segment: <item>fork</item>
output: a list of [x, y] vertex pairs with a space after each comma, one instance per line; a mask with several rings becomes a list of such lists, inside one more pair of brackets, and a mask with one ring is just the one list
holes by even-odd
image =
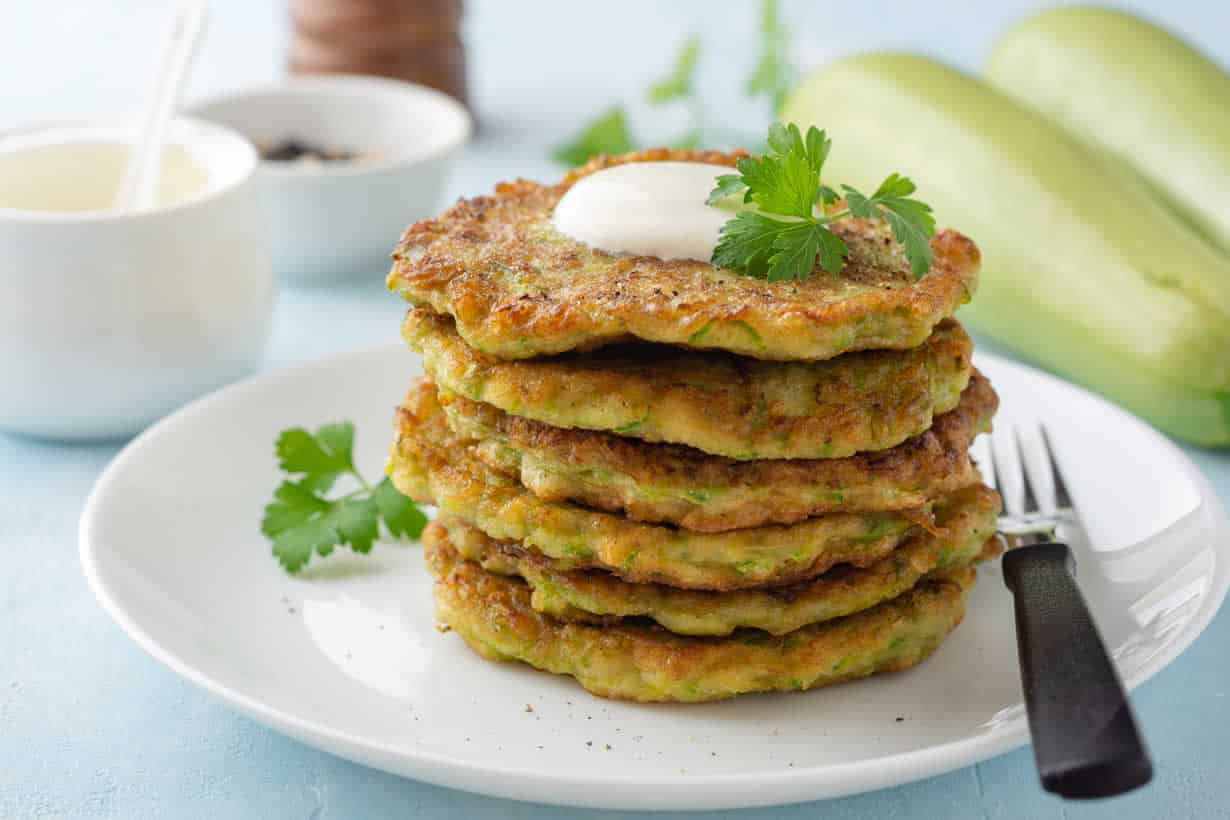
[[[1073, 552], [1055, 537], [1060, 524], [1079, 525], [1079, 520], [1062, 477], [1045, 426], [1037, 429], [1041, 447], [1026, 448], [1020, 429], [992, 438], [995, 445], [982, 451], [993, 483], [1003, 496], [1005, 509], [997, 526], [1009, 547], [1002, 561], [1004, 581], [1013, 594], [1022, 685], [1037, 769], [1044, 789], [1067, 798], [1097, 798], [1121, 794], [1148, 783], [1152, 776], [1152, 765], [1121, 682], [1076, 581]], [[1048, 488], [1051, 492], [1040, 506], [1038, 496]], [[1050, 488], [1036, 478], [1040, 475], [1049, 477]]]

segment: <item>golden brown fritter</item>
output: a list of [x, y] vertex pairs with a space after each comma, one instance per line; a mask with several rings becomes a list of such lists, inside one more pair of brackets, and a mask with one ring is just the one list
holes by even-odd
[[437, 505], [443, 513], [465, 520], [496, 539], [519, 541], [556, 561], [564, 568], [604, 568], [632, 582], [658, 582], [683, 588], [734, 589], [786, 583], [812, 577], [838, 564], [868, 565], [885, 556], [911, 536], [925, 530], [949, 542], [960, 536], [936, 527], [930, 507], [890, 512], [836, 513], [809, 519], [789, 526], [774, 525], [717, 533], [697, 533], [671, 527], [644, 523], [566, 503], [544, 503], [516, 481], [491, 470], [474, 456], [471, 448], [451, 434], [431, 389], [413, 390], [398, 415], [397, 435], [388, 470], [397, 489], [417, 501]]
[[[423, 534], [424, 545], [445, 545], [491, 572], [522, 577], [531, 588], [533, 609], [561, 620], [602, 624], [616, 623], [622, 618], [649, 618], [676, 634], [722, 636], [741, 628], [753, 628], [781, 635], [807, 625], [853, 614], [904, 593], [929, 575], [964, 567], [999, 554], [1001, 542], [993, 537], [999, 501], [995, 492], [982, 486], [961, 490], [962, 499], [937, 510], [937, 523], [947, 531], [962, 534], [944, 543], [926, 533], [911, 537], [889, 555], [864, 568], [838, 566], [810, 580], [782, 587], [718, 592], [680, 589], [658, 584], [632, 584], [602, 570], [562, 570], [549, 558], [515, 543], [495, 541], [463, 521], [446, 517], [433, 522]], [[958, 516], [974, 523], [957, 522]]]
[[660, 627], [625, 624], [600, 626], [562, 622], [533, 610], [530, 590], [521, 580], [491, 573], [437, 544], [424, 552], [435, 579], [436, 618], [461, 636], [474, 651], [491, 660], [516, 660], [553, 673], [570, 675], [595, 695], [639, 701], [703, 702], [751, 692], [810, 689], [883, 672], [903, 670], [925, 659], [962, 620], [967, 593], [976, 578], [972, 567], [924, 581], [900, 596], [853, 615], [809, 626], [778, 637], [750, 629], [725, 637], [677, 636]]
[[857, 452], [887, 449], [929, 429], [935, 415], [956, 407], [971, 373], [972, 342], [956, 321], [946, 320], [918, 347], [905, 351], [865, 351], [822, 362], [764, 362], [720, 352], [699, 352], [652, 345], [613, 346], [589, 353], [511, 362], [478, 353], [460, 338], [451, 320], [417, 307], [408, 312], [402, 329], [408, 344], [422, 354], [426, 371], [440, 387], [469, 399], [488, 403], [507, 413], [558, 427], [607, 431], [652, 442], [672, 442], [737, 460], [847, 457]]
[[887, 450], [834, 459], [736, 461], [679, 445], [646, 443], [607, 433], [554, 427], [443, 391], [437, 395], [454, 433], [475, 443], [474, 453], [489, 467], [517, 479], [543, 501], [571, 501], [645, 521], [674, 524], [693, 531], [714, 532], [772, 524], [787, 524], [824, 513], [878, 511], [919, 507], [938, 496], [981, 480], [967, 452], [975, 435], [988, 429], [999, 400], [987, 380], [975, 371], [956, 408], [937, 417], [929, 430]]
[[854, 219], [838, 221], [831, 227], [851, 249], [845, 267], [837, 277], [820, 270], [804, 281], [767, 282], [697, 261], [606, 254], [555, 232], [549, 220], [557, 202], [579, 177], [621, 163], [670, 160], [734, 165], [736, 154], [658, 149], [598, 159], [551, 187], [524, 180], [501, 184], [492, 195], [461, 201], [437, 218], [416, 223], [406, 230], [395, 252], [388, 286], [409, 301], [455, 317], [460, 333], [470, 345], [493, 356], [515, 359], [587, 349], [631, 339], [727, 351], [762, 359], [815, 360], [863, 349], [907, 349], [921, 344], [935, 325], [973, 295], [981, 256], [973, 242], [955, 231], [940, 231], [933, 239], [934, 264], [928, 274], [916, 282], [887, 225]]

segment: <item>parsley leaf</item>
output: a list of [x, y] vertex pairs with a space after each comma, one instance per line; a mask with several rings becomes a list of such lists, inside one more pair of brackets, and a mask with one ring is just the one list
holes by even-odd
[[747, 187], [739, 174], [725, 174], [717, 177], [715, 188], [711, 191], [706, 200], [707, 205], [719, 205], [735, 195], [746, 192]]
[[353, 425], [346, 423], [325, 425], [314, 435], [300, 428], [294, 428], [282, 432], [276, 441], [275, 450], [281, 469], [289, 473], [336, 474], [352, 471]]
[[628, 129], [624, 110], [620, 106], [616, 106], [601, 115], [568, 142], [555, 148], [552, 155], [559, 162], [575, 167], [585, 164], [591, 157], [604, 154], [621, 154], [633, 150], [633, 142]]
[[812, 273], [818, 254], [825, 270], [840, 270], [847, 251], [844, 241], [817, 222], [809, 220], [779, 220], [751, 210], [741, 212], [724, 226], [712, 259], [714, 265], [741, 271], [750, 276], [775, 281], [806, 278]]
[[[299, 427], [284, 431], [276, 438], [275, 451], [281, 470], [298, 478], [284, 480], [275, 490], [273, 499], [265, 508], [260, 530], [272, 542], [273, 554], [288, 572], [294, 573], [306, 566], [313, 555], [328, 556], [337, 546], [346, 545], [358, 553], [368, 553], [380, 535], [381, 521], [388, 536], [417, 538], [426, 524], [426, 517], [411, 500], [402, 495], [386, 478], [373, 487], [364, 480], [353, 464], [354, 426], [347, 422], [324, 425], [313, 434]], [[352, 475], [361, 488], [333, 499], [325, 497], [341, 475]]]
[[929, 240], [935, 234], [935, 222], [929, 205], [910, 197], [917, 188], [910, 178], [894, 173], [887, 177], [872, 196], [868, 198], [850, 186], [842, 185], [850, 212], [855, 216], [868, 219], [882, 219], [889, 224], [897, 241], [902, 245], [916, 279], [926, 273], [932, 262], [932, 253]]
[[780, 221], [750, 210], [740, 212], [723, 226], [711, 260], [714, 265], [739, 271], [756, 278], [768, 278], [771, 257], [774, 252], [774, 244], [780, 233], [788, 228], [792, 223]]
[[809, 274], [814, 267], [817, 256], [822, 247], [822, 236], [834, 236], [816, 224], [808, 221], [787, 223], [787, 227], [778, 230], [773, 243], [774, 253], [769, 259], [767, 277], [768, 281], [780, 281], [801, 278]]
[[694, 35], [687, 39], [681, 48], [670, 73], [662, 79], [650, 86], [647, 93], [647, 101], [655, 105], [691, 97], [693, 90], [693, 78], [702, 47], [699, 38]]
[[836, 212], [832, 210], [843, 197], [833, 188], [821, 183], [821, 172], [833, 145], [825, 132], [810, 126], [805, 136], [795, 124], [774, 123], [769, 129], [767, 153], [759, 157], [741, 157], [737, 163], [738, 174], [720, 174], [706, 201], [710, 205], [724, 205], [741, 193], [745, 208], [723, 225], [711, 260], [713, 264], [772, 281], [806, 278], [812, 274], [818, 261], [821, 268], [834, 275], [840, 274], [849, 251], [844, 241], [828, 227], [832, 222], [851, 216], [886, 222], [903, 248], [916, 280], [928, 271], [933, 260], [929, 241], [936, 229], [929, 205], [910, 197], [917, 190], [909, 178], [893, 173], [869, 198], [850, 186], [841, 185], [848, 208]]
[[768, 95], [775, 113], [780, 111], [787, 95], [793, 85], [795, 71], [786, 58], [789, 48], [788, 31], [779, 18], [776, 0], [763, 0], [761, 7], [760, 24], [761, 52], [757, 63], [747, 83], [746, 91], [751, 96]]
[[811, 127], [805, 141], [796, 125], [785, 126], [775, 122], [769, 129], [769, 152], [760, 157], [743, 157], [738, 160], [737, 167], [741, 180], [747, 187], [746, 201], [753, 203], [763, 212], [811, 219], [814, 208], [820, 197], [819, 175], [831, 144], [823, 132]]
[[318, 552], [323, 556], [329, 554], [340, 538], [326, 519], [331, 511], [330, 503], [319, 497], [314, 489], [305, 482], [284, 481], [275, 491], [275, 500], [266, 506], [261, 528], [263, 534], [272, 541], [274, 555], [287, 571], [294, 573], [308, 563], [313, 553]]
[[395, 537], [406, 537], [417, 540], [427, 522], [427, 518], [417, 505], [394, 487], [387, 477], [377, 485], [372, 494], [373, 500], [389, 534]]
[[820, 229], [820, 246], [819, 251], [821, 267], [826, 271], [836, 275], [843, 269], [845, 259], [848, 254], [848, 248], [841, 238], [827, 229]]
[[379, 520], [374, 501], [368, 498], [346, 498], [334, 503], [334, 519], [340, 543], [348, 543], [355, 552], [365, 554], [370, 552], [373, 543], [379, 535]]

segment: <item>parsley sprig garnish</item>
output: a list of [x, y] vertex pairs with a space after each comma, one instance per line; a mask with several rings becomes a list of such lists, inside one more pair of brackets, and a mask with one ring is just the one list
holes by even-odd
[[[399, 492], [387, 478], [374, 485], [367, 483], [353, 463], [354, 425], [348, 422], [323, 425], [313, 434], [302, 428], [284, 430], [276, 440], [275, 450], [281, 469], [293, 477], [282, 482], [275, 491], [274, 498], [265, 508], [261, 530], [272, 542], [274, 555], [286, 570], [293, 573], [305, 566], [315, 554], [327, 557], [336, 546], [347, 545], [357, 553], [368, 553], [379, 536], [381, 521], [388, 536], [418, 538], [428, 520], [414, 503]], [[341, 477], [352, 478], [357, 488], [333, 498], [326, 497]]]
[[[711, 260], [713, 264], [772, 281], [803, 279], [813, 274], [817, 257], [823, 270], [835, 275], [841, 272], [848, 250], [844, 241], [828, 227], [831, 223], [850, 216], [887, 222], [902, 247], [916, 280], [929, 270], [933, 258], [929, 241], [936, 229], [930, 206], [909, 196], [917, 189], [910, 179], [893, 172], [870, 197], [847, 185], [840, 186], [842, 193], [820, 181], [822, 170], [832, 145], [825, 132], [811, 126], [804, 137], [797, 125], [776, 123], [769, 128], [768, 153], [759, 157], [741, 157], [737, 163], [738, 174], [720, 175], [706, 202], [711, 205], [727, 205], [739, 194], [745, 207], [723, 226]], [[843, 210], [832, 209], [843, 197], [847, 205]]]

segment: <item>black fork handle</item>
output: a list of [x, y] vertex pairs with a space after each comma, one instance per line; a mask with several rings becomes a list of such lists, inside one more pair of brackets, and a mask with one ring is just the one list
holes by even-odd
[[1072, 554], [1064, 543], [1045, 543], [1011, 549], [1002, 561], [1005, 582], [1014, 595], [1016, 628], [1023, 690], [1037, 768], [1045, 790], [1070, 798], [1098, 798], [1121, 794], [1150, 782], [1153, 768], [1123, 687], [1076, 582]]

